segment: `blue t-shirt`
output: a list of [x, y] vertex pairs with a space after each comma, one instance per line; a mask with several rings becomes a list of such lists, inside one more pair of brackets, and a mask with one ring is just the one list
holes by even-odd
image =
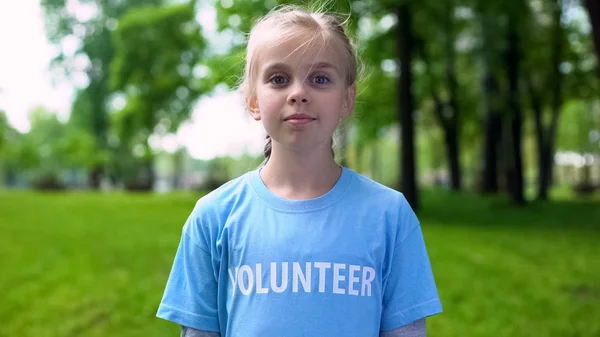
[[271, 193], [264, 184], [257, 169], [229, 182], [200, 199], [183, 227], [183, 233], [157, 316], [181, 325], [201, 330], [220, 332], [222, 337], [338, 336], [377, 337], [380, 330], [391, 330], [442, 311], [419, 222], [402, 194], [343, 167], [341, 176], [331, 190], [318, 198], [298, 201], [283, 199]]

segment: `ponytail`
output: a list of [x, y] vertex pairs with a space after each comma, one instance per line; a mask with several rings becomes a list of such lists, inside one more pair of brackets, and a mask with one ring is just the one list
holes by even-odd
[[266, 137], [267, 142], [266, 143], [264, 147], [263, 153], [265, 158], [263, 165], [267, 163], [270, 158], [272, 150], [272, 141], [270, 135], [267, 134]]

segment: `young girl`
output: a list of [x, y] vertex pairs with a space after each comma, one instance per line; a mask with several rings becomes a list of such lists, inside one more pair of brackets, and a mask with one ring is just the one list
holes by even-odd
[[266, 163], [261, 167], [225, 184], [199, 200], [184, 226], [180, 243], [157, 316], [183, 326], [182, 336], [284, 337], [347, 336], [363, 337], [382, 336], [425, 336], [424, 318], [442, 311], [419, 222], [402, 194], [336, 164], [331, 150], [332, 138], [340, 119], [350, 115], [355, 105], [357, 64], [355, 53], [341, 23], [332, 16], [303, 10], [296, 7], [283, 7], [270, 13], [256, 24], [249, 37], [243, 88], [249, 112], [255, 120], [262, 122], [269, 137], [265, 151]]

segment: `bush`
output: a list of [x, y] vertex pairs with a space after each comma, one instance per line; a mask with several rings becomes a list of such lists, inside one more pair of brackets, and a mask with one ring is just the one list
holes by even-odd
[[592, 194], [597, 190], [599, 186], [591, 183], [580, 183], [573, 186], [573, 190], [577, 195], [582, 196], [588, 196]]
[[45, 174], [34, 180], [32, 184], [34, 189], [38, 190], [47, 191], [58, 191], [65, 190], [66, 186], [59, 177], [55, 174]]
[[148, 192], [152, 191], [152, 186], [149, 179], [137, 179], [139, 180], [134, 180], [126, 181], [124, 185], [125, 190], [132, 192]]

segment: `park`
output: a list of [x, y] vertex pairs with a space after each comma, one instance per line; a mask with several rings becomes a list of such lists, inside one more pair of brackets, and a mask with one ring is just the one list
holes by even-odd
[[[419, 219], [444, 312], [427, 319], [427, 336], [502, 336], [600, 337], [600, 6], [593, 0], [523, 0], [375, 1], [327, 1], [330, 10], [348, 14], [348, 34], [354, 38], [361, 62], [355, 111], [336, 130], [332, 148], [337, 163], [402, 193]], [[42, 0], [36, 6], [46, 42], [57, 51], [46, 63], [55, 81], [72, 85], [73, 93], [64, 113], [37, 100], [36, 93], [17, 94], [18, 81], [9, 82], [9, 68], [28, 67], [27, 62], [0, 69], [0, 336], [87, 336], [179, 336], [180, 326], [155, 317], [186, 221], [199, 199], [228, 182], [263, 164], [264, 130], [250, 118], [238, 86], [244, 70], [245, 35], [256, 19], [279, 4], [303, 1], [163, 1], [159, 0], [87, 1]], [[225, 271], [237, 292], [264, 296], [287, 292], [300, 296], [314, 296], [325, 292], [367, 301], [377, 281], [373, 266], [321, 260], [304, 262], [269, 259]], [[20, 49], [0, 34], [0, 43], [9, 43], [3, 64]], [[21, 111], [17, 99], [32, 105]], [[27, 11], [16, 11], [8, 16], [28, 16]]]

